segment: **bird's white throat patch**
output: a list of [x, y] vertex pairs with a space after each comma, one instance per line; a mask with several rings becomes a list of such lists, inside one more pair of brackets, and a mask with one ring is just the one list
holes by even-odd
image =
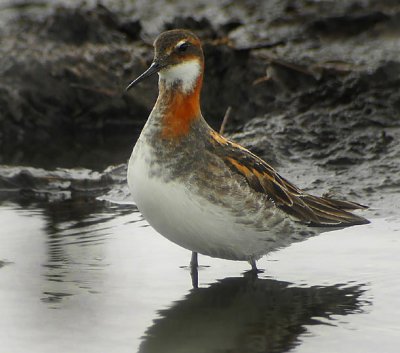
[[164, 81], [167, 87], [170, 87], [176, 83], [180, 81], [182, 86], [181, 87], [184, 93], [192, 91], [199, 76], [201, 72], [201, 68], [198, 60], [194, 59], [182, 63], [160, 71], [159, 73], [160, 79]]

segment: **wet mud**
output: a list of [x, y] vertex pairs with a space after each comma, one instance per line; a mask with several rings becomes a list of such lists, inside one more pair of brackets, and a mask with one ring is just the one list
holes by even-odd
[[[0, 9], [1, 28], [0, 33], [0, 163], [16, 166], [11, 174], [9, 167], [0, 167], [2, 194], [32, 191], [31, 196], [43, 195], [43, 190], [65, 192], [63, 185], [80, 183], [81, 172], [69, 169], [54, 177], [47, 169], [76, 166], [99, 170], [99, 175], [93, 178], [88, 170], [84, 188], [92, 195], [109, 192], [126, 198], [123, 167], [117, 170], [118, 177], [109, 177], [109, 170], [102, 172], [108, 164], [125, 163], [136, 138], [148, 115], [157, 94], [156, 77], [127, 94], [124, 90], [128, 82], [146, 69], [152, 59], [152, 41], [161, 30], [180, 27], [192, 29], [203, 39], [206, 59], [206, 73], [202, 98], [203, 114], [212, 126], [218, 130], [227, 108], [232, 107], [225, 133], [264, 158], [295, 183], [317, 194], [327, 193], [349, 198], [372, 206], [372, 214], [399, 213], [400, 161], [400, 7], [395, 1], [289, 1], [245, 2], [233, 3], [198, 1], [194, 3], [153, 1], [151, 5], [144, 2], [105, 1], [101, 4], [73, 2], [66, 3], [26, 2], [27, 6], [7, 5]], [[49, 164], [65, 150], [76, 151], [75, 160], [73, 154]], [[111, 138], [118, 138], [125, 142], [110, 152]], [[83, 146], [75, 150], [64, 146], [61, 141], [72, 141]], [[78, 159], [80, 155], [90, 152], [94, 145], [98, 152], [87, 159]], [[46, 169], [35, 170], [17, 167], [22, 164]], [[96, 166], [103, 151], [110, 156]], [[54, 148], [53, 154], [45, 153], [47, 146]], [[82, 132], [92, 138], [83, 140]]]

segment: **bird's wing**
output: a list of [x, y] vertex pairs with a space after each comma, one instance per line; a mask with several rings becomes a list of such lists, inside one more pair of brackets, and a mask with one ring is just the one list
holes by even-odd
[[367, 219], [353, 214], [347, 211], [357, 209], [364, 209], [368, 207], [354, 202], [337, 200], [325, 197], [319, 197], [311, 195], [303, 191], [281, 176], [268, 164], [260, 158], [241, 146], [229, 141], [214, 131], [211, 134], [211, 140], [213, 145], [214, 151], [234, 173], [238, 173], [244, 177], [249, 185], [253, 190], [267, 195], [270, 200], [272, 200], [277, 207], [298, 221], [313, 226], [346, 226], [370, 223]]

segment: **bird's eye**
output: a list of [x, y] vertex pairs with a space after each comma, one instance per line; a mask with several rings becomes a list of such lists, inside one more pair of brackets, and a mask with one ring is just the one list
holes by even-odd
[[185, 52], [189, 46], [189, 43], [188, 42], [184, 42], [182, 43], [177, 46], [177, 50], [180, 52]]

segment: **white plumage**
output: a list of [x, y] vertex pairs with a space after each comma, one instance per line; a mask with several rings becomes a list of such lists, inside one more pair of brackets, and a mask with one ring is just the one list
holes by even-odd
[[[128, 182], [133, 198], [142, 214], [152, 227], [169, 240], [189, 250], [210, 256], [233, 260], [247, 261], [252, 259], [256, 260], [268, 252], [287, 245], [294, 240], [288, 234], [292, 233], [289, 220], [278, 210], [272, 208], [270, 221], [265, 217], [265, 209], [263, 214], [251, 214], [247, 215], [249, 223], [263, 215], [264, 223], [262, 229], [257, 229], [246, 224], [241, 224], [227, 209], [211, 203], [178, 181], [171, 181], [167, 183], [157, 177], [151, 176], [150, 169], [152, 163], [154, 149], [140, 137], [136, 145], [128, 164]], [[277, 225], [276, 224], [278, 219], [284, 220]]]
[[172, 86], [177, 82], [182, 82], [182, 86], [181, 89], [183, 93], [189, 92], [193, 89], [198, 78], [201, 73], [201, 67], [199, 62], [197, 59], [193, 59], [184, 62], [180, 64], [164, 69], [159, 72], [160, 79], [165, 81], [166, 87], [168, 88]]

